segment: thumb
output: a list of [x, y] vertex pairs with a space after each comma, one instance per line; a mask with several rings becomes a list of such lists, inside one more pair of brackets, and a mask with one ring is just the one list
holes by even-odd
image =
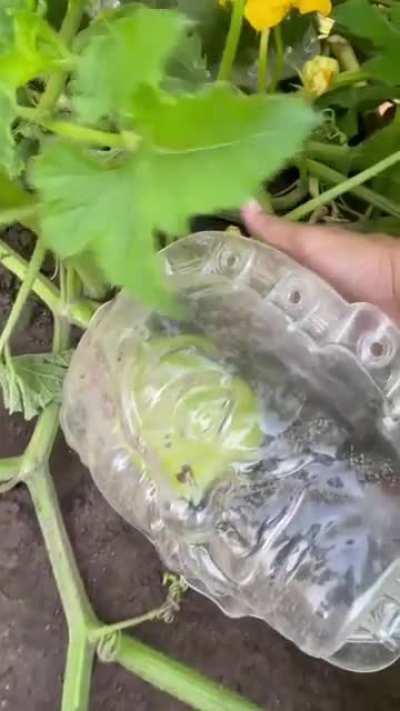
[[383, 235], [362, 236], [342, 229], [320, 226], [299, 225], [264, 213], [258, 203], [251, 202], [243, 208], [242, 213], [245, 224], [249, 231], [265, 241], [287, 253], [299, 262], [317, 273], [331, 284], [349, 301], [367, 301], [377, 304], [393, 318], [400, 319], [400, 244], [397, 239]]

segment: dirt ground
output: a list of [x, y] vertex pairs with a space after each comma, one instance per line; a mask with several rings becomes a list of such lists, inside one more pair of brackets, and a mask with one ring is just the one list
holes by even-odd
[[[374, 675], [358, 675], [340, 671], [324, 663], [307, 657], [261, 622], [252, 619], [228, 620], [212, 603], [190, 591], [173, 626], [157, 623], [146, 624], [136, 631], [140, 639], [170, 654], [247, 696], [269, 711], [398, 711], [400, 707], [400, 664]], [[66, 639], [64, 619], [41, 537], [27, 491], [22, 486], [0, 498], [0, 711], [56, 711], [59, 707]], [[54, 452], [52, 467], [63, 511], [81, 572], [97, 613], [108, 622], [138, 614], [158, 604], [163, 595], [161, 584], [162, 567], [152, 546], [113, 511], [95, 488], [88, 473], [60, 436]], [[117, 666], [98, 663], [94, 673], [90, 711], [179, 711], [187, 707], [159, 692]], [[25, 315], [24, 329], [15, 335], [15, 347], [20, 351], [40, 351], [48, 348], [51, 325], [49, 317], [34, 300]], [[10, 417], [0, 409], [0, 457], [21, 453], [28, 439], [30, 428], [19, 416]], [[16, 287], [15, 281], [0, 269], [0, 329]], [[20, 233], [15, 236], [20, 248], [26, 237]]]

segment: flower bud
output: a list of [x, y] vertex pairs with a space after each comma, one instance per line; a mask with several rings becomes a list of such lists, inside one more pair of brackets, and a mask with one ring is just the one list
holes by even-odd
[[339, 72], [339, 65], [336, 59], [318, 55], [306, 62], [303, 67], [302, 74], [302, 79], [305, 91], [309, 95], [317, 97], [322, 95], [330, 89], [335, 78]]

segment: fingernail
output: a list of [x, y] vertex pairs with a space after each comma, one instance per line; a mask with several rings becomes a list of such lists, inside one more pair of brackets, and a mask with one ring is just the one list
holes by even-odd
[[250, 213], [254, 215], [262, 214], [265, 212], [259, 202], [254, 199], [251, 199], [243, 206], [242, 211], [248, 213]]

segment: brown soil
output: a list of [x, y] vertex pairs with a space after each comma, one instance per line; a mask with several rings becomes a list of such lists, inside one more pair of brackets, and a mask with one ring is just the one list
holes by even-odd
[[[400, 665], [377, 674], [363, 676], [339, 671], [325, 663], [307, 657], [261, 622], [251, 619], [229, 620], [212, 603], [190, 591], [173, 626], [157, 623], [144, 625], [136, 631], [139, 638], [170, 654], [247, 696], [269, 711], [397, 711], [400, 707]], [[0, 711], [55, 711], [59, 706], [66, 641], [64, 618], [32, 506], [25, 488], [21, 486], [0, 499]], [[52, 467], [66, 522], [84, 580], [98, 615], [109, 622], [132, 616], [157, 605], [163, 596], [161, 585], [162, 566], [152, 546], [113, 511], [95, 488], [88, 473], [60, 437], [55, 448]], [[186, 707], [116, 666], [98, 663], [94, 673], [90, 711], [178, 711]], [[48, 349], [51, 321], [34, 300], [25, 314], [25, 329], [16, 334], [14, 346], [19, 350], [35, 351]], [[30, 428], [19, 416], [10, 417], [0, 409], [0, 457], [21, 453], [28, 439]], [[14, 280], [0, 270], [0, 329], [15, 289]]]

